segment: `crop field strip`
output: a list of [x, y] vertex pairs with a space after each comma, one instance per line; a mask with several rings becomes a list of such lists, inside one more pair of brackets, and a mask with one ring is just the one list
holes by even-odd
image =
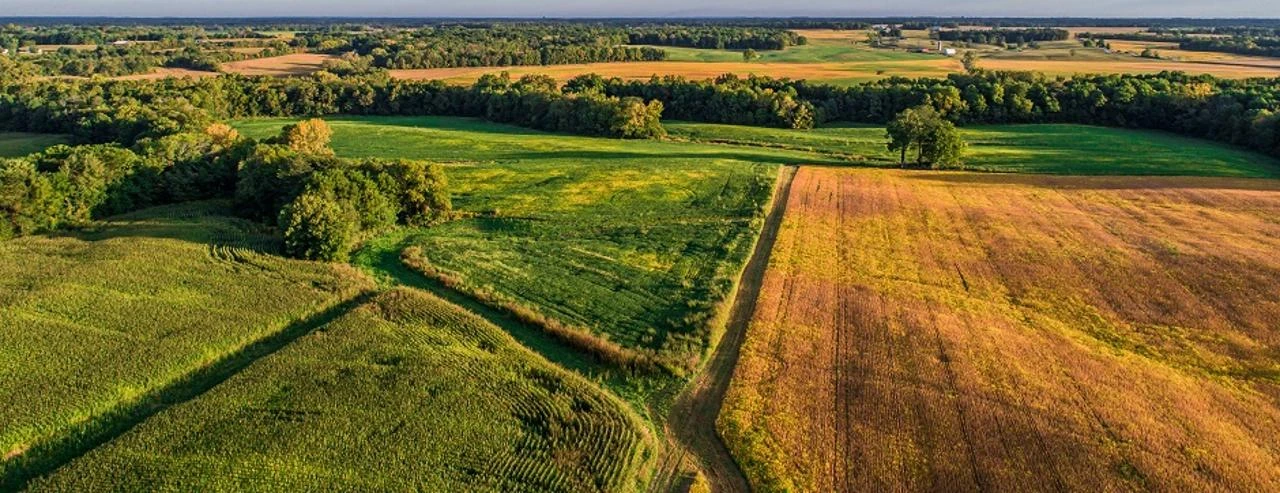
[[1272, 181], [1201, 178], [1053, 177], [805, 168], [799, 172], [743, 355], [718, 424], [756, 487], [817, 491], [861, 491], [898, 487], [917, 490], [1061, 489], [1270, 490], [1280, 486], [1280, 445], [1271, 440], [1280, 430], [1280, 374], [1275, 373], [1280, 303], [1271, 296], [1280, 277], [1279, 185]]
[[556, 367], [519, 346], [509, 335], [462, 309], [418, 290], [395, 287], [264, 359], [204, 395], [159, 414], [113, 442], [95, 450], [34, 485], [31, 491], [60, 491], [93, 488], [224, 491], [235, 490], [449, 490], [465, 486], [469, 491], [635, 491], [643, 489], [654, 452], [653, 439], [622, 403], [605, 395], [589, 382]]
[[25, 237], [0, 243], [0, 329], [0, 355], [7, 364], [0, 371], [0, 397], [7, 405], [0, 417], [0, 449], [5, 451], [2, 463], [5, 481], [20, 481], [93, 444], [182, 390], [171, 386], [242, 354], [245, 349], [296, 326], [292, 324], [349, 300], [372, 285], [354, 269], [289, 260], [258, 252], [275, 244], [245, 221], [226, 217], [224, 204], [195, 203], [156, 209], [119, 218], [87, 231], [63, 235]]
[[[548, 134], [454, 118], [367, 118], [334, 121], [334, 149], [342, 156], [396, 155], [452, 163], [449, 169], [456, 209], [471, 217], [415, 232], [407, 260], [434, 278], [484, 301], [549, 329], [550, 333], [584, 334], [592, 339], [565, 338], [609, 361], [652, 360], [680, 374], [695, 366], [709, 347], [713, 326], [761, 222], [777, 170], [772, 164], [796, 160], [834, 162], [814, 154], [765, 149], [726, 150], [722, 146], [642, 141], [625, 142]], [[239, 123], [249, 135], [283, 124], [279, 119]]]

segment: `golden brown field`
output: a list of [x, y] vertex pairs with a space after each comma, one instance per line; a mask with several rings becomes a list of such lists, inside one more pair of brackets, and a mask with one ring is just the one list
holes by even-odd
[[960, 69], [959, 61], [944, 58], [934, 60], [858, 62], [842, 63], [754, 63], [732, 62], [627, 62], [540, 66], [504, 67], [472, 67], [408, 70], [392, 70], [393, 77], [405, 79], [441, 79], [458, 83], [470, 83], [485, 74], [507, 71], [515, 77], [531, 74], [546, 74], [563, 81], [582, 74], [595, 73], [607, 77], [618, 77], [629, 80], [647, 79], [653, 76], [678, 75], [693, 79], [707, 79], [730, 73], [746, 76], [753, 74], [784, 78], [821, 80], [838, 79], [875, 79], [893, 74], [917, 77], [940, 77]]
[[[862, 62], [809, 63], [796, 62], [780, 63], [706, 62], [628, 62], [516, 67], [473, 67], [403, 70], [391, 70], [394, 78], [418, 80], [439, 79], [458, 84], [469, 84], [485, 74], [507, 72], [516, 77], [531, 74], [545, 74], [562, 81], [584, 74], [592, 73], [629, 80], [642, 80], [654, 76], [677, 75], [692, 79], [706, 79], [729, 73], [745, 76], [752, 74], [783, 78], [849, 82], [874, 80], [892, 76], [917, 77], [944, 77], [951, 73], [964, 71], [958, 59], [940, 57], [936, 59]], [[1212, 75], [1227, 78], [1280, 77], [1280, 63], [1273, 67], [1246, 65], [1200, 63], [1138, 59], [1108, 60], [1038, 60], [985, 58], [978, 63], [982, 68], [994, 70], [1039, 71], [1051, 76], [1069, 76], [1081, 74], [1156, 73], [1167, 70]], [[234, 71], [227, 63], [224, 70]]]
[[1280, 289], [1280, 181], [1196, 178], [1057, 177], [805, 167], [797, 174], [754, 318], [718, 425], [757, 489], [788, 488], [799, 491], [1044, 490], [1276, 491], [1280, 486]]
[[309, 53], [296, 53], [287, 55], [239, 61], [222, 64], [221, 69], [225, 72], [247, 75], [285, 76], [292, 75], [304, 75], [320, 70], [323, 63], [327, 60], [337, 58], [333, 55]]
[[1051, 76], [1070, 76], [1078, 74], [1123, 74], [1158, 73], [1162, 71], [1179, 71], [1195, 74], [1208, 74], [1224, 78], [1280, 77], [1280, 64], [1274, 66], [1239, 64], [1211, 63], [1165, 60], [1150, 60], [1133, 57], [1129, 59], [1109, 60], [1041, 60], [984, 58], [978, 62], [983, 69], [994, 70], [1033, 71], [1044, 73]]

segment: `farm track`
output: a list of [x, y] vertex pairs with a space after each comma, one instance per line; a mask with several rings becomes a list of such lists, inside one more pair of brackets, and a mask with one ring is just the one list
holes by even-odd
[[675, 439], [683, 451], [694, 455], [702, 472], [714, 492], [747, 492], [752, 491], [742, 471], [718, 433], [716, 424], [724, 398], [737, 363], [747, 327], [753, 316], [767, 266], [786, 209], [791, 186], [797, 167], [787, 165], [780, 173], [772, 204], [751, 257], [743, 271], [733, 303], [726, 329], [708, 363], [677, 399], [667, 421], [668, 434]]
[[261, 359], [271, 355], [318, 328], [332, 321], [372, 298], [373, 292], [366, 291], [303, 319], [297, 320], [279, 331], [244, 347], [224, 358], [194, 371], [186, 376], [141, 397], [133, 403], [85, 421], [76, 429], [52, 441], [41, 443], [24, 452], [20, 463], [15, 464], [0, 477], [0, 491], [22, 491], [33, 480], [50, 473], [96, 448], [128, 432], [147, 419], [165, 410], [197, 398]]

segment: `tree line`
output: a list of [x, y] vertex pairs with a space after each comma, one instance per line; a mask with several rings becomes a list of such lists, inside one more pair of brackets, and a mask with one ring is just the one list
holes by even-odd
[[[884, 124], [905, 110], [926, 104], [950, 121], [960, 124], [1039, 123], [1071, 123], [1162, 130], [1251, 148], [1280, 157], [1280, 79], [1227, 80], [1174, 72], [1137, 75], [1082, 76], [1066, 79], [1025, 72], [977, 71], [967, 74], [953, 74], [944, 79], [891, 78], [846, 87], [762, 77], [741, 78], [725, 76], [715, 80], [693, 81], [674, 76], [641, 81], [584, 77], [570, 82], [567, 91], [576, 85], [589, 85], [605, 95], [638, 97], [662, 102], [667, 109], [664, 117], [693, 121], [803, 128], [816, 122], [841, 121]], [[791, 101], [799, 105], [797, 111], [787, 111]], [[801, 118], [788, 118], [788, 114], [809, 114]]]
[[663, 26], [632, 29], [627, 33], [629, 44], [684, 47], [704, 49], [763, 50], [782, 50], [790, 46], [803, 45], [807, 44], [807, 39], [790, 30], [767, 28], [752, 28], [737, 26]]
[[302, 36], [301, 43], [332, 53], [354, 52], [372, 58], [373, 66], [392, 69], [417, 69], [451, 67], [548, 65], [581, 63], [651, 61], [664, 60], [667, 54], [660, 49], [624, 46], [629, 40], [622, 29], [578, 25], [518, 25], [477, 28], [457, 26], [363, 33], [348, 35], [344, 33], [311, 33]]
[[939, 39], [944, 41], [963, 42], [979, 44], [1003, 46], [1010, 45], [1020, 45], [1034, 42], [1053, 41], [1062, 41], [1070, 39], [1070, 33], [1066, 30], [1049, 28], [1005, 29], [998, 28], [989, 30], [966, 29], [962, 30], [942, 30], [937, 33]]

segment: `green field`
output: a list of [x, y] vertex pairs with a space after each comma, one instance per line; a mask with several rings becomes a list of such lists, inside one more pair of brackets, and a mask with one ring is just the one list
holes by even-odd
[[[625, 141], [554, 135], [465, 119], [441, 118], [365, 118], [330, 120], [335, 133], [333, 146], [340, 156], [396, 156], [452, 162], [448, 170], [456, 209], [473, 217], [402, 235], [394, 242], [372, 242], [378, 248], [420, 247], [425, 261], [448, 276], [461, 280], [462, 288], [492, 303], [513, 302], [570, 327], [680, 370], [695, 366], [714, 338], [715, 314], [747, 256], [765, 204], [770, 196], [777, 163], [812, 162], [840, 163], [819, 154], [771, 149], [647, 141]], [[285, 120], [237, 123], [247, 136], [273, 135]]]
[[75, 461], [34, 486], [31, 491], [565, 491], [643, 491], [655, 452], [655, 442], [622, 404], [600, 393], [592, 384], [531, 354], [498, 328], [457, 307], [414, 289], [390, 290], [243, 371], [209, 393], [153, 417], [125, 435]]
[[70, 142], [70, 137], [59, 134], [43, 134], [12, 132], [0, 132], [0, 158], [13, 157], [19, 157], [41, 151], [56, 144], [65, 144]]
[[[1038, 125], [999, 125], [962, 128], [962, 135], [970, 145], [964, 159], [965, 168], [979, 171], [1087, 175], [1154, 175], [1280, 178], [1280, 162], [1271, 157], [1227, 145], [1160, 132], [1058, 124]], [[876, 126], [835, 126], [805, 131], [687, 123], [665, 123], [673, 138], [734, 145], [767, 146], [775, 149], [826, 154], [829, 159], [860, 161], [873, 165], [895, 165], [898, 159], [885, 148], [884, 128]]]
[[0, 242], [0, 362], [0, 401], [5, 403], [0, 416], [0, 478], [14, 479], [16, 468], [23, 468], [95, 434], [105, 423], [129, 419], [131, 406], [146, 405], [169, 386], [195, 372], [230, 357], [247, 346], [353, 296], [371, 284], [348, 267], [289, 260], [261, 253], [272, 249], [277, 241], [260, 232], [262, 227], [223, 215], [225, 204], [199, 203], [156, 209], [116, 219], [89, 230], [45, 236], [24, 237]]

